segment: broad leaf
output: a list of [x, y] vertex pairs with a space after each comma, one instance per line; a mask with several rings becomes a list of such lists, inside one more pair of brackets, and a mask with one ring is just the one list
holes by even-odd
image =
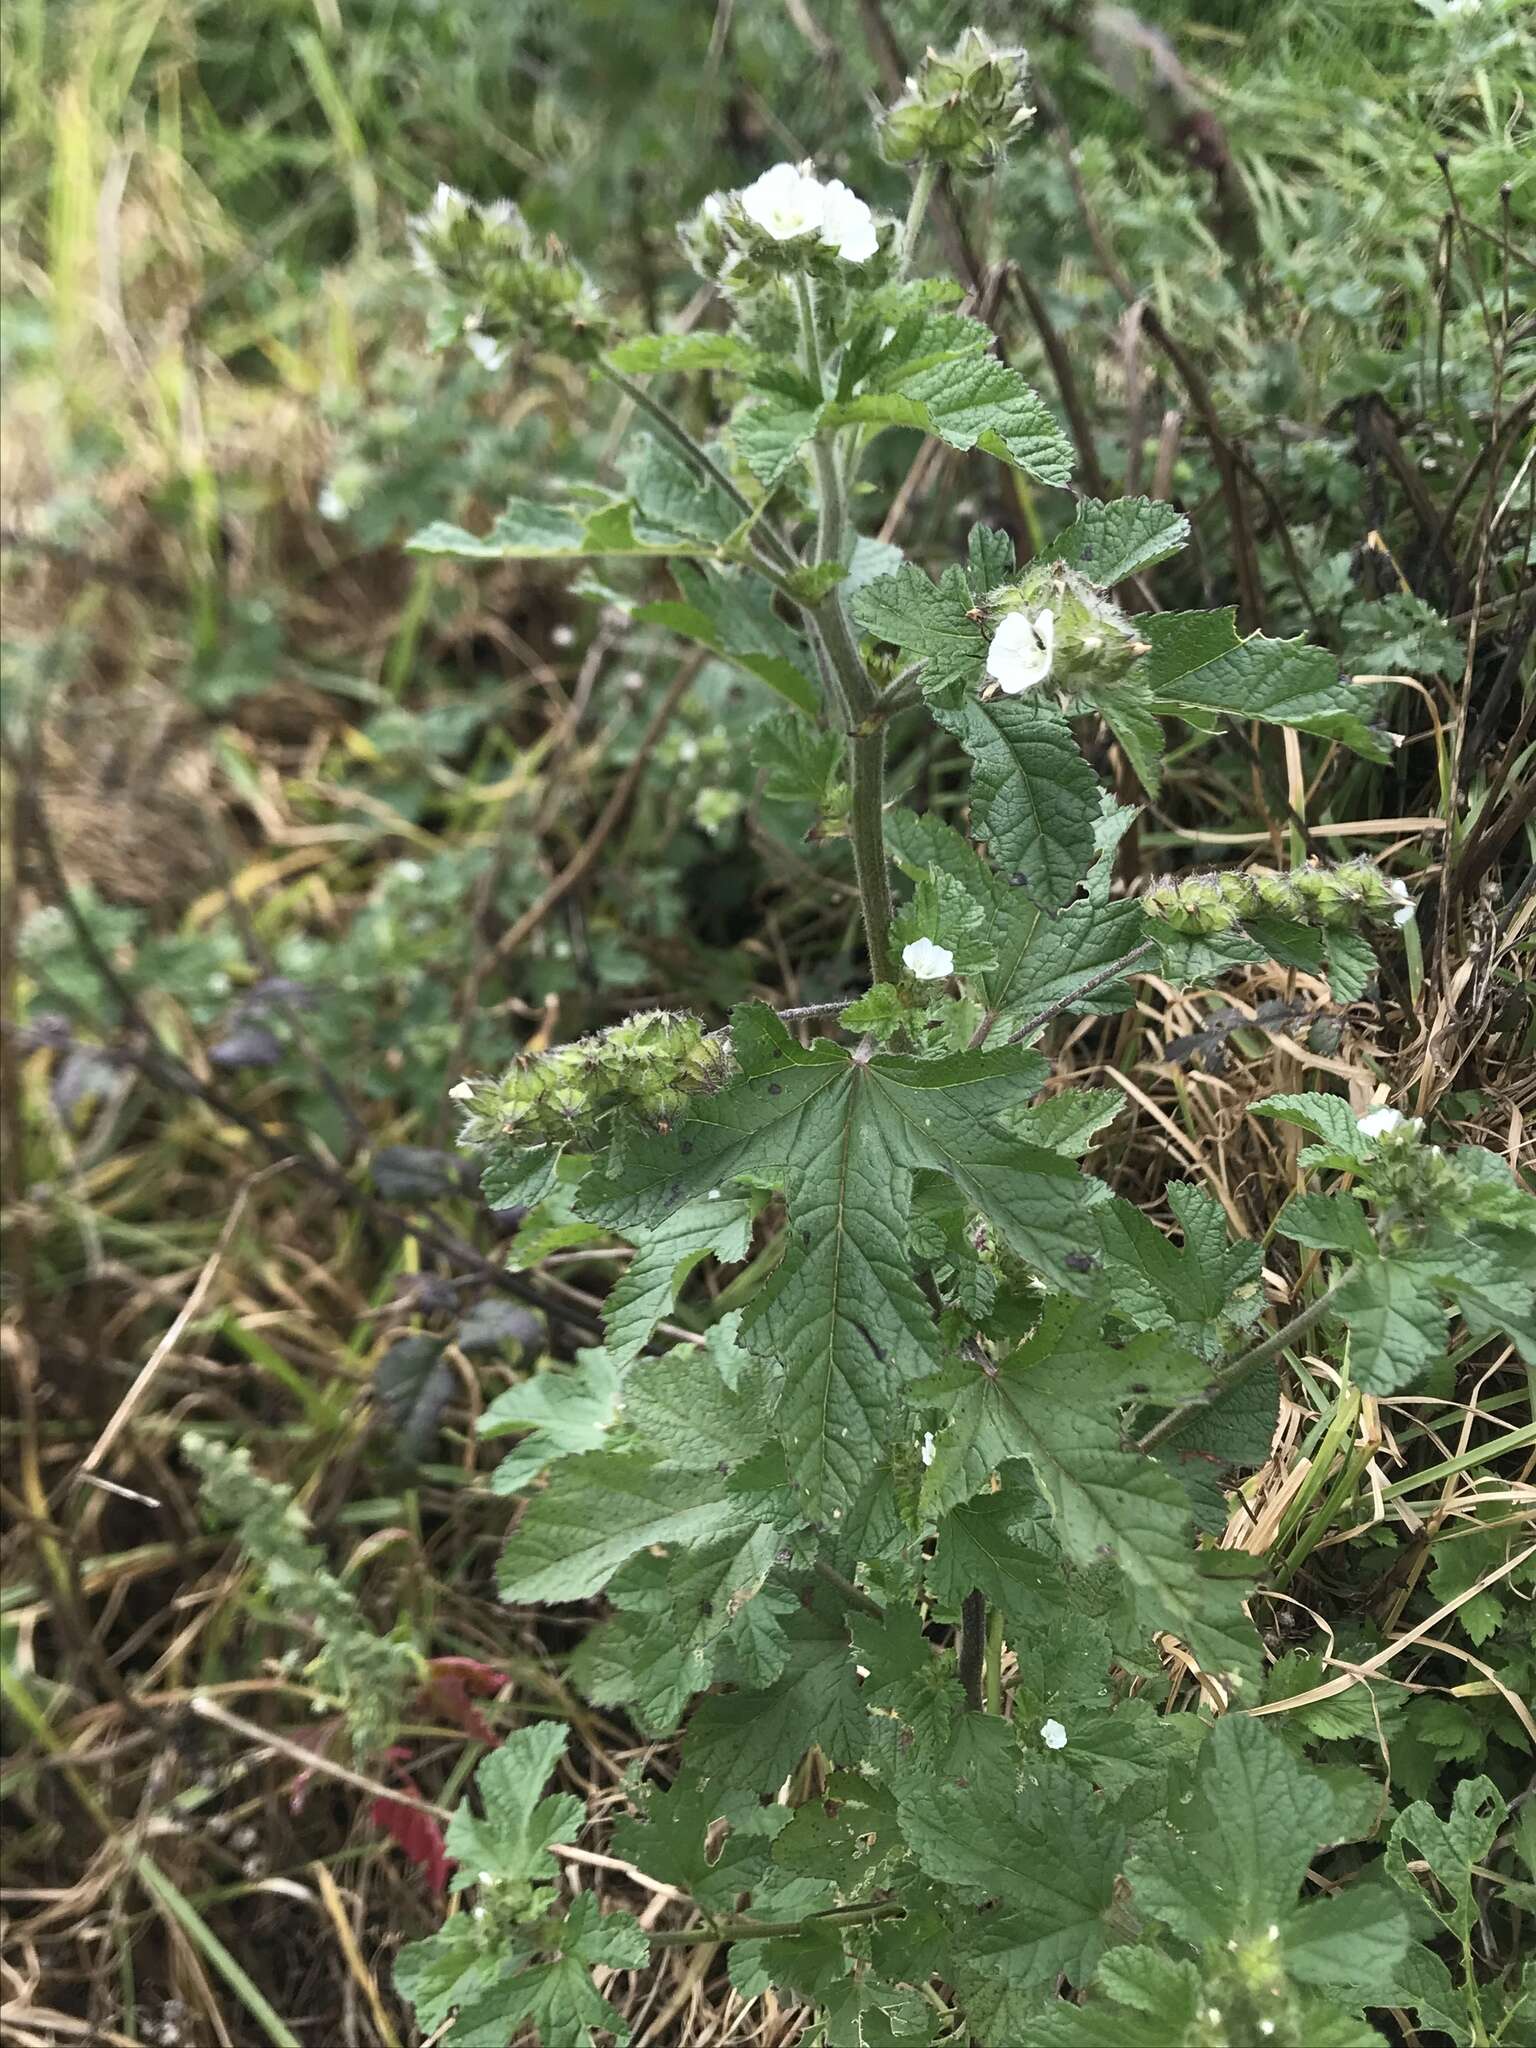
[[895, 391], [868, 393], [823, 407], [822, 424], [833, 426], [870, 423], [914, 427], [963, 452], [977, 447], [1048, 484], [1067, 485], [1075, 463], [1071, 444], [1044, 402], [1019, 373], [990, 355], [973, 353], [933, 364], [904, 379]]
[[1302, 640], [1275, 641], [1258, 634], [1244, 639], [1235, 630], [1235, 610], [1150, 614], [1138, 621], [1152, 647], [1136, 672], [1162, 710], [1222, 714], [1270, 721], [1341, 741], [1370, 758], [1383, 762], [1390, 758], [1390, 744], [1368, 726], [1378, 707], [1371, 693], [1341, 680], [1331, 654]]
[[1168, 505], [1141, 497], [1106, 503], [1090, 499], [1081, 502], [1074, 522], [1057, 539], [1052, 549], [1058, 558], [1102, 588], [1110, 587], [1178, 553], [1189, 537], [1189, 520]]
[[935, 719], [958, 739], [974, 762], [971, 829], [976, 837], [987, 841], [998, 866], [1046, 910], [1057, 909], [1074, 895], [1093, 860], [1098, 791], [1096, 780], [1078, 751], [1065, 718], [1053, 705], [1034, 698], [1001, 697], [986, 701], [969, 697], [953, 708], [935, 707]]

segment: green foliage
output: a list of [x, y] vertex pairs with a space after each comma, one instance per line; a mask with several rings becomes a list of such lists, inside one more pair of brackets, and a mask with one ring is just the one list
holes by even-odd
[[216, 1440], [194, 1432], [183, 1439], [182, 1451], [201, 1475], [201, 1497], [205, 1511], [214, 1523], [235, 1525], [243, 1553], [258, 1574], [276, 1619], [312, 1631], [319, 1639], [319, 1648], [303, 1669], [318, 1693], [335, 1701], [345, 1719], [355, 1747], [365, 1756], [388, 1746], [412, 1694], [422, 1684], [423, 1656], [404, 1631], [381, 1636], [368, 1622], [355, 1595], [326, 1567], [319, 1547], [305, 1540], [306, 1524], [290, 1490], [258, 1474], [246, 1449], [230, 1450]]
[[[724, 440], [709, 444], [636, 386], [657, 438], [630, 468], [631, 496], [588, 510], [514, 506], [484, 543], [438, 526], [417, 541], [429, 553], [670, 553], [683, 598], [645, 612], [783, 689], [772, 660], [813, 685], [752, 734], [769, 795], [851, 839], [872, 984], [838, 1018], [857, 1044], [798, 1039], [765, 1004], [739, 1004], [719, 1040], [685, 1017], [644, 1016], [471, 1087], [467, 1139], [502, 1193], [568, 1138], [594, 1156], [549, 1244], [610, 1232], [635, 1249], [608, 1311], [609, 1348], [500, 1397], [482, 1431], [528, 1430], [500, 1487], [530, 1493], [499, 1567], [505, 1599], [609, 1602], [568, 1666], [579, 1691], [660, 1736], [686, 1725], [679, 1783], [621, 1837], [641, 1866], [686, 1886], [743, 1990], [775, 1985], [816, 2005], [823, 2042], [981, 2040], [1369, 2043], [1365, 2010], [1436, 1967], [1394, 1895], [1357, 1857], [1325, 1893], [1306, 1892], [1314, 1860], [1374, 1834], [1382, 1818], [1356, 1773], [1320, 1770], [1246, 1711], [1265, 1697], [1252, 1560], [1200, 1538], [1223, 1520], [1221, 1470], [1264, 1456], [1275, 1407], [1253, 1380], [1291, 1332], [1256, 1341], [1262, 1258], [1195, 1187], [1170, 1189], [1179, 1247], [1077, 1163], [1108, 1112], [1096, 1099], [1037, 1101], [1049, 1064], [1022, 1044], [1047, 1008], [1125, 1002], [1113, 973], [1158, 951], [1176, 983], [1229, 960], [1321, 965], [1343, 986], [1368, 971], [1353, 929], [1411, 919], [1405, 889], [1365, 863], [1175, 878], [1132, 904], [1113, 900], [1110, 868], [1130, 815], [1103, 792], [1073, 720], [1098, 712], [1154, 787], [1170, 721], [1281, 726], [1387, 759], [1375, 698], [1315, 645], [1237, 633], [1231, 609], [1123, 614], [1115, 592], [1179, 550], [1188, 521], [1145, 499], [1083, 504], [1047, 555], [1019, 570], [1009, 536], [982, 524], [940, 577], [859, 551], [850, 526], [860, 468], [883, 428], [901, 425], [1051, 483], [1066, 479], [1068, 445], [1043, 402], [990, 351], [990, 332], [902, 274], [909, 255], [847, 190], [788, 167], [705, 206], [687, 246], [728, 297], [736, 333], [624, 342], [598, 374], [720, 378], [734, 411]], [[1441, 1247], [1469, 1241], [1491, 1266], [1529, 1224], [1528, 1201], [1492, 1164], [1418, 1162], [1418, 1128], [1311, 1095], [1266, 1103], [1324, 1138], [1302, 1163], [1350, 1168], [1354, 1191], [1300, 1195], [1279, 1223], [1337, 1258], [1293, 1328], [1342, 1320], [1354, 1384], [1375, 1395], [1418, 1384], [1446, 1347], [1449, 1292], [1469, 1329], [1519, 1330], [1530, 1299], [1472, 1259], [1465, 1297]], [[527, 1863], [564, 1811], [532, 1802], [552, 1747], [481, 1767], [486, 1818], [453, 1824], [481, 1886], [518, 1909], [494, 1988], [457, 1921], [403, 1958], [400, 1982], [429, 2026], [459, 2010], [451, 2040], [530, 2018], [546, 2043], [609, 2021], [576, 1990], [575, 1961], [615, 1961], [633, 1936], [618, 1915], [551, 1930]], [[886, 128], [886, 148], [942, 161], [989, 162], [1018, 111], [1021, 77], [977, 39], [928, 66]], [[885, 682], [900, 674], [928, 728], [967, 758], [966, 831], [884, 798]], [[754, 1215], [771, 1234], [742, 1299], [694, 1342], [647, 1354], [651, 1327], [694, 1262], [742, 1257]], [[1227, 1712], [1157, 1715], [1129, 1682], [1176, 1643]], [[1016, 1644], [1013, 1719], [1002, 1715], [1002, 1644]], [[702, 1844], [723, 1825], [729, 1889]], [[912, 887], [890, 903], [892, 858]]]

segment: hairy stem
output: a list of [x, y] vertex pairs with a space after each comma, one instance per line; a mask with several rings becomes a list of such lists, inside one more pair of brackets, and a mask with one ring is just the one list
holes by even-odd
[[974, 1590], [965, 1596], [962, 1607], [958, 1646], [959, 1673], [968, 1709], [977, 1712], [983, 1711], [983, 1671], [987, 1645], [988, 1623], [985, 1595], [979, 1590]]
[[1335, 1279], [1320, 1297], [1289, 1322], [1270, 1335], [1216, 1375], [1203, 1392], [1171, 1410], [1136, 1442], [1136, 1449], [1149, 1454], [1178, 1432], [1188, 1420], [1249, 1379], [1258, 1369], [1299, 1340], [1327, 1314], [1348, 1275]]
[[987, 1630], [985, 1685], [985, 1698], [986, 1710], [989, 1714], [1001, 1715], [1003, 1711], [1002, 1676], [1002, 1655], [1004, 1646], [1002, 1609], [992, 1611]]
[[938, 175], [939, 167], [935, 159], [924, 157], [918, 170], [899, 246], [898, 276], [904, 279], [910, 272], [920, 231], [927, 213]]
[[893, 1900], [834, 1908], [796, 1920], [763, 1921], [744, 1916], [724, 1916], [699, 1929], [647, 1931], [647, 1938], [657, 1947], [701, 1945], [737, 1940], [793, 1937], [822, 1926], [849, 1926], [905, 1917], [905, 1907]]
[[851, 743], [851, 837], [871, 971], [876, 982], [889, 982], [895, 977], [890, 942], [891, 902], [883, 823], [885, 732], [883, 721], [872, 731], [856, 733]]
[[815, 1573], [837, 1592], [848, 1605], [876, 1620], [884, 1621], [886, 1611], [880, 1604], [844, 1575], [826, 1559], [817, 1557], [814, 1567]]

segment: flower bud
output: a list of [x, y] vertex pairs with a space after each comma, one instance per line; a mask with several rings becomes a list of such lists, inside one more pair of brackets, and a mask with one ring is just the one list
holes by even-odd
[[439, 185], [431, 207], [410, 224], [416, 264], [443, 288], [449, 334], [469, 340], [481, 362], [493, 367], [509, 344], [547, 350], [575, 361], [590, 361], [608, 341], [612, 325], [585, 273], [551, 239], [540, 247], [519, 210], [508, 200], [482, 206], [447, 185]]
[[878, 121], [878, 142], [885, 159], [896, 164], [928, 158], [963, 174], [980, 175], [995, 169], [1016, 131], [1031, 119], [1035, 110], [1026, 102], [1027, 54], [1022, 48], [996, 48], [980, 29], [968, 29], [951, 51], [941, 54], [929, 49], [904, 95]]
[[1147, 916], [1175, 931], [1210, 936], [1231, 931], [1247, 918], [1269, 916], [1322, 928], [1351, 929], [1373, 923], [1400, 923], [1406, 892], [1404, 885], [1382, 875], [1370, 861], [1356, 860], [1331, 867], [1316, 865], [1284, 873], [1258, 868], [1171, 878], [1157, 882], [1141, 899]]

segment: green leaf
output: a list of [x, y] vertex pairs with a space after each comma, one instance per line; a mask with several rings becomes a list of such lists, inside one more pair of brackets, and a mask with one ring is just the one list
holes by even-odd
[[641, 375], [669, 372], [680, 373], [724, 369], [748, 378], [759, 364], [759, 353], [733, 334], [715, 331], [704, 332], [643, 334], [620, 344], [610, 351], [606, 360], [619, 372]]
[[[753, 1456], [766, 1439], [770, 1419], [760, 1374], [754, 1372], [748, 1383], [739, 1366], [751, 1363], [735, 1351], [740, 1316], [732, 1314], [711, 1328], [704, 1346], [682, 1344], [665, 1354], [637, 1361], [624, 1381], [623, 1406], [626, 1420], [643, 1447], [661, 1462], [702, 1471], [721, 1463], [735, 1464]], [[729, 1381], [722, 1371], [722, 1361], [729, 1366]]]
[[1347, 1275], [1333, 1304], [1333, 1311], [1348, 1329], [1350, 1372], [1362, 1391], [1385, 1396], [1405, 1388], [1446, 1353], [1448, 1316], [1435, 1277], [1416, 1261], [1371, 1257], [1360, 1260]]
[[821, 695], [811, 677], [812, 657], [801, 636], [775, 614], [769, 587], [746, 571], [676, 564], [672, 571], [682, 593], [682, 602], [660, 601], [636, 607], [633, 615], [638, 622], [661, 624], [702, 645], [769, 686], [798, 709], [814, 717]]
[[805, 717], [788, 711], [768, 714], [753, 725], [748, 738], [753, 765], [765, 775], [764, 794], [770, 801], [814, 804], [819, 809], [829, 809], [845, 771], [846, 747], [843, 735], [817, 727]]
[[[1449, 1815], [1443, 1820], [1426, 1801], [1416, 1801], [1395, 1819], [1388, 1845], [1385, 1864], [1393, 1880], [1410, 1897], [1428, 1906], [1457, 1938], [1465, 1937], [1476, 1918], [1477, 1906], [1472, 1887], [1473, 1866], [1483, 1864], [1508, 1811], [1494, 1782], [1481, 1777], [1456, 1784]], [[1408, 1864], [1422, 1859], [1437, 1884], [1427, 1890]]]
[[1007, 1951], [1006, 1973], [1015, 1981], [1045, 1987], [1058, 1973], [1084, 1983], [1109, 1939], [1107, 1921], [1122, 1856], [1123, 1836], [1106, 1817], [1090, 1786], [1046, 1757], [1031, 1760], [1026, 1776], [1009, 1723], [985, 1727], [969, 1747], [963, 1772], [915, 1769], [897, 1785], [901, 1830], [920, 1866], [931, 1876], [976, 1898], [995, 1900], [999, 1912], [985, 1930], [993, 1967], [1001, 1950]]
[[614, 1361], [622, 1366], [637, 1356], [651, 1337], [657, 1322], [671, 1310], [691, 1270], [708, 1255], [729, 1263], [744, 1259], [750, 1241], [752, 1210], [749, 1200], [735, 1194], [688, 1204], [653, 1229], [635, 1237], [634, 1256], [603, 1302], [604, 1329]]
[[716, 1096], [696, 1100], [689, 1122], [584, 1183], [579, 1200], [590, 1216], [621, 1232], [652, 1229], [681, 1206], [743, 1177], [784, 1187], [790, 1216], [790, 1250], [748, 1311], [746, 1341], [783, 1371], [777, 1426], [809, 1515], [846, 1511], [890, 1438], [900, 1387], [937, 1363], [932, 1314], [913, 1276], [907, 1251], [913, 1171], [943, 1171], [989, 1216], [1015, 1253], [1071, 1288], [1068, 1254], [1098, 1242], [1087, 1213], [1103, 1193], [1063, 1161], [1009, 1137], [996, 1116], [1031, 1093], [1045, 1069], [1017, 1047], [930, 1061], [882, 1054], [863, 1062], [824, 1040], [802, 1049], [767, 1009], [749, 1005], [736, 1011], [732, 1037], [740, 1076]]
[[566, 1748], [569, 1729], [557, 1721], [533, 1724], [514, 1732], [478, 1766], [473, 1783], [484, 1808], [484, 1818], [473, 1815], [466, 1801], [458, 1805], [444, 1838], [448, 1855], [460, 1864], [453, 1889], [461, 1890], [490, 1877], [511, 1880], [553, 1880], [558, 1868], [549, 1845], [574, 1840], [585, 1820], [584, 1802], [569, 1793], [543, 1798], [543, 1788]]
[[1165, 742], [1162, 725], [1149, 693], [1126, 680], [1116, 688], [1097, 691], [1091, 700], [1124, 751], [1131, 766], [1148, 796], [1159, 795]]
[[914, 564], [905, 563], [891, 574], [875, 577], [852, 594], [850, 608], [857, 623], [876, 638], [891, 643], [910, 658], [924, 660], [923, 687], [930, 697], [950, 700], [979, 685], [984, 673], [988, 641], [979, 621], [966, 616], [975, 607], [971, 588], [958, 564], [947, 569], [936, 584]]
[[506, 1389], [486, 1408], [476, 1428], [481, 1437], [494, 1438], [525, 1429], [530, 1432], [521, 1443], [507, 1453], [492, 1478], [494, 1492], [514, 1493], [555, 1462], [602, 1448], [618, 1416], [619, 1371], [612, 1356], [603, 1349], [578, 1352], [576, 1369], [547, 1368]]
[[1353, 1195], [1310, 1193], [1290, 1197], [1276, 1218], [1274, 1228], [1281, 1234], [1311, 1249], [1345, 1252], [1369, 1259], [1377, 1249], [1365, 1209]]
[[1330, 1152], [1344, 1164], [1361, 1164], [1370, 1157], [1375, 1143], [1360, 1132], [1355, 1115], [1341, 1098], [1316, 1091], [1303, 1093], [1273, 1095], [1251, 1105], [1251, 1113], [1297, 1124], [1324, 1140]]
[[497, 1572], [502, 1598], [510, 1602], [574, 1601], [595, 1594], [626, 1559], [652, 1543], [698, 1543], [736, 1532], [746, 1535], [755, 1518], [729, 1494], [725, 1477], [716, 1473], [693, 1474], [686, 1478], [641, 1456], [599, 1449], [560, 1464], [546, 1489], [531, 1501], [504, 1552]]
[[729, 436], [741, 459], [764, 489], [770, 491], [780, 483], [816, 432], [821, 413], [815, 406], [798, 406], [779, 400], [765, 400], [740, 408], [730, 421]]
[[865, 1750], [867, 1714], [843, 1625], [816, 1614], [792, 1616], [785, 1628], [790, 1640], [788, 1660], [782, 1674], [768, 1690], [707, 1697], [697, 1708], [690, 1724], [685, 1771], [712, 1782], [721, 1792], [766, 1793], [775, 1791], [811, 1746], [817, 1745], [831, 1763], [850, 1766], [860, 1762]]
[[1046, 910], [1057, 909], [1075, 894], [1094, 857], [1094, 824], [1098, 811], [1098, 785], [1079, 753], [1064, 716], [1053, 706], [1030, 697], [998, 698], [985, 702], [971, 697], [952, 708], [935, 707], [935, 720], [958, 739], [974, 762], [971, 827], [976, 837], [987, 840], [995, 863]]
[[543, 2048], [579, 2048], [593, 2039], [593, 2030], [604, 2030], [620, 2044], [630, 2041], [630, 2028], [620, 2013], [594, 1988], [592, 1971], [642, 1968], [649, 1959], [649, 1944], [643, 1931], [627, 1912], [602, 1913], [595, 1893], [580, 1893], [562, 1919], [545, 1922], [545, 1944], [550, 1958], [510, 1973], [502, 1962], [494, 1986], [473, 2009], [462, 2012], [450, 2038], [455, 2048], [505, 2048], [509, 2035], [530, 2024]]
[[781, 1674], [790, 1652], [778, 1617], [795, 1609], [794, 1595], [781, 1591], [764, 1592], [780, 1541], [776, 1532], [765, 1525], [748, 1536], [659, 1556], [646, 1551], [630, 1560], [611, 1581], [607, 1594], [621, 1614], [583, 1640], [571, 1662], [570, 1675], [585, 1697], [599, 1704], [631, 1704], [646, 1727], [659, 1734], [676, 1728], [691, 1698], [711, 1684], [721, 1650], [732, 1645], [744, 1656], [753, 1685], [768, 1686]]
[[853, 1618], [853, 1642], [860, 1664], [865, 1667], [864, 1702], [870, 1712], [891, 1717], [900, 1727], [902, 1748], [909, 1762], [918, 1766], [947, 1754], [956, 1721], [965, 1710], [965, 1699], [950, 1658], [941, 1656], [923, 1631], [922, 1619], [914, 1607], [893, 1608], [879, 1623], [863, 1615]]
[[896, 391], [865, 394], [824, 406], [820, 420], [825, 427], [868, 423], [914, 427], [963, 452], [977, 447], [1048, 484], [1067, 485], [1074, 465], [1073, 448], [1044, 402], [1019, 373], [988, 354], [968, 353], [906, 375]]
[[1190, 1804], [1170, 1809], [1173, 1825], [1146, 1837], [1127, 1870], [1137, 1910], [1155, 1916], [1184, 1941], [1222, 1954], [1230, 1942], [1268, 1954], [1276, 1971], [1306, 1982], [1350, 1984], [1391, 1968], [1407, 1947], [1407, 1918], [1393, 1913], [1380, 1886], [1369, 1886], [1365, 1904], [1328, 1899], [1297, 1902], [1312, 1856], [1349, 1832], [1323, 1779], [1298, 1760], [1280, 1737], [1258, 1721], [1230, 1714], [1219, 1721], [1201, 1752]]
[[[1078, 1325], [1047, 1326], [975, 1390], [963, 1426], [985, 1456], [1027, 1458], [1051, 1509], [1064, 1553], [1084, 1566], [1112, 1560], [1130, 1584], [1139, 1620], [1148, 1633], [1169, 1629], [1190, 1644], [1206, 1670], [1236, 1672], [1240, 1680], [1257, 1673], [1256, 1646], [1242, 1613], [1239, 1583], [1224, 1576], [1220, 1560], [1196, 1552], [1188, 1498], [1174, 1474], [1122, 1444], [1114, 1407], [1145, 1368], [1136, 1347], [1117, 1353], [1084, 1340]], [[948, 1452], [948, 1430], [937, 1441], [933, 1473]]]
[[1058, 538], [1053, 547], [1057, 557], [1101, 588], [1108, 588], [1170, 557], [1184, 546], [1189, 536], [1189, 520], [1168, 505], [1143, 498], [1131, 498], [1106, 503], [1090, 499], [1081, 501], [1074, 521]]
[[1138, 621], [1152, 647], [1135, 674], [1149, 689], [1160, 710], [1212, 712], [1278, 723], [1340, 741], [1373, 760], [1389, 760], [1391, 746], [1365, 723], [1377, 709], [1373, 695], [1341, 679], [1332, 655], [1301, 640], [1275, 641], [1256, 634], [1244, 640], [1235, 630], [1235, 609], [1212, 612], [1148, 614]]

